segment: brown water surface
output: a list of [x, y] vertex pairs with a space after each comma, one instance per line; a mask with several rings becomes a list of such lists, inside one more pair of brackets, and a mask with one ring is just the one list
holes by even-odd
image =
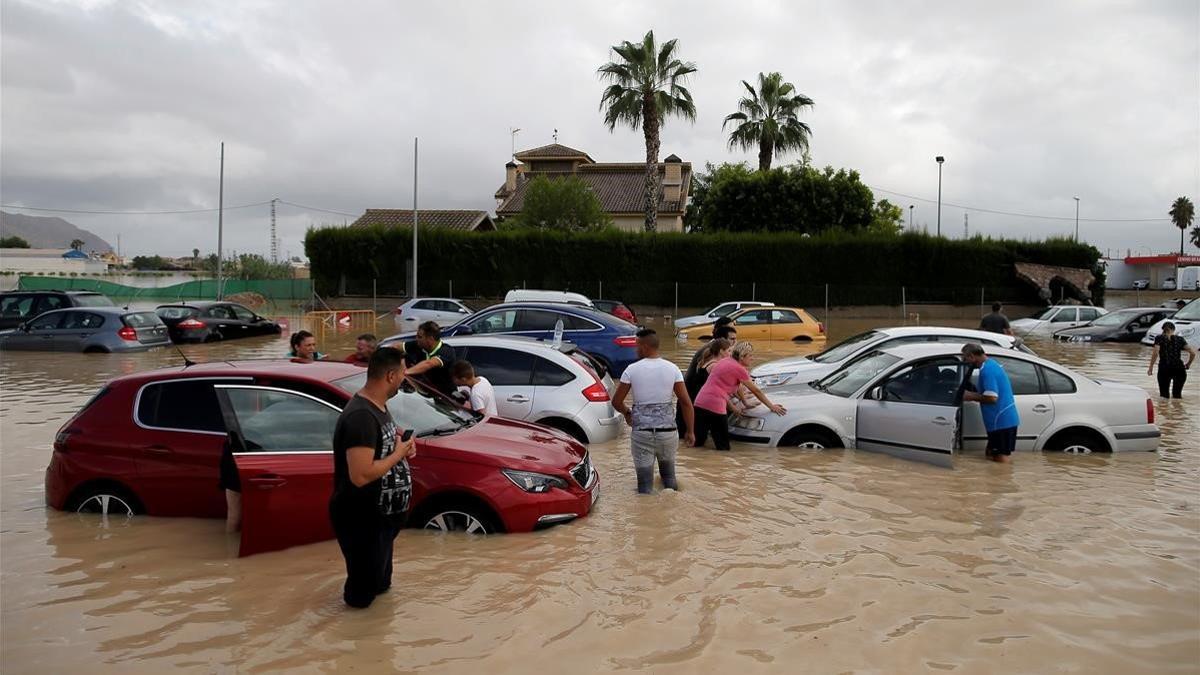
[[[96, 519], [46, 509], [42, 480], [55, 430], [103, 383], [120, 374], [180, 363], [179, 354], [164, 350], [134, 356], [5, 353], [0, 364], [2, 643], [4, 673], [121, 672], [396, 669], [436, 672], [583, 672], [637, 670], [661, 672], [1200, 672], [1200, 373], [1189, 383], [1183, 401], [1155, 402], [1164, 436], [1158, 453], [1111, 456], [1018, 455], [1010, 467], [967, 456], [949, 471], [849, 449], [819, 452], [738, 447], [731, 453], [682, 449], [679, 492], [636, 497], [627, 437], [590, 449], [603, 479], [603, 495], [591, 518], [533, 534], [473, 538], [406, 531], [397, 540], [394, 590], [366, 611], [348, 611], [341, 606], [342, 561], [333, 541], [240, 560], [220, 521], [139, 517], [103, 528]], [[1140, 346], [1058, 345], [1038, 341], [1039, 353], [1085, 373], [1153, 388], [1144, 371], [1149, 352]], [[286, 350], [285, 339], [262, 339], [183, 348], [196, 361], [277, 356]], [[325, 335], [321, 349], [340, 356], [351, 349], [353, 332]], [[758, 345], [760, 358], [804, 352], [791, 345]], [[838, 321], [831, 328], [835, 340], [867, 327], [862, 322]], [[669, 357], [684, 364], [692, 351], [667, 341]]]

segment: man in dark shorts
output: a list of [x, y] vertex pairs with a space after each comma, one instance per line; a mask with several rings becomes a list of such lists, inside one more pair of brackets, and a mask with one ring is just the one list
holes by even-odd
[[987, 436], [987, 456], [994, 461], [1005, 463], [1009, 462], [1016, 445], [1019, 417], [1009, 378], [1001, 366], [995, 361], [989, 359], [980, 344], [968, 343], [962, 349], [963, 361], [978, 370], [978, 392], [964, 391], [964, 401], [979, 401]]
[[342, 411], [334, 430], [334, 487], [329, 507], [332, 525], [345, 560], [347, 575], [343, 595], [346, 604], [355, 608], [367, 608], [377, 595], [388, 590], [391, 583], [394, 539], [403, 526], [411, 498], [412, 482], [407, 458], [416, 455], [414, 440], [401, 441], [399, 431], [386, 406], [389, 399], [397, 394], [405, 377], [404, 354], [395, 348], [381, 348], [373, 354], [367, 368], [367, 381]]
[[992, 304], [992, 312], [982, 317], [979, 327], [980, 330], [1001, 334], [1012, 335], [1012, 332], [1009, 320], [1006, 315], [1001, 312], [1003, 306], [998, 301]]
[[418, 327], [416, 338], [405, 343], [404, 348], [408, 376], [421, 380], [447, 396], [451, 396], [457, 388], [453, 381], [451, 369], [455, 360], [454, 348], [441, 342], [440, 326], [432, 321], [426, 321]]

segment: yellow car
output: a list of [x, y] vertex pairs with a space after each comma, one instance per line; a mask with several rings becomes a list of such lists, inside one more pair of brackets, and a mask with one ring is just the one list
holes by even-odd
[[[824, 325], [814, 318], [803, 309], [797, 308], [772, 306], [774, 307], [755, 307], [738, 310], [728, 315], [732, 320], [739, 341], [779, 341], [810, 342], [826, 340]], [[680, 339], [709, 340], [714, 324], [710, 323], [681, 329], [675, 335]]]

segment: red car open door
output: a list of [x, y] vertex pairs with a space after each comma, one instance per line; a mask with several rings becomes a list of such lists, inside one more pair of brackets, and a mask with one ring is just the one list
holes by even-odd
[[234, 384], [215, 386], [233, 449], [242, 489], [242, 521], [240, 557], [333, 538], [328, 512], [328, 505], [332, 487], [332, 437], [340, 409], [324, 401], [300, 392], [274, 387]]

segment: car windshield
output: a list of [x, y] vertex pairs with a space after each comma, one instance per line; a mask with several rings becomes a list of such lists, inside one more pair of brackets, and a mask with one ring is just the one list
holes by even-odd
[[157, 315], [164, 319], [183, 319], [196, 314], [197, 310], [187, 307], [170, 306], [172, 307], [160, 307], [155, 310]]
[[1172, 318], [1175, 320], [1179, 320], [1200, 321], [1200, 300], [1193, 300], [1177, 312]]
[[[406, 380], [398, 394], [388, 401], [388, 408], [396, 422], [402, 429], [412, 429], [417, 437], [451, 434], [476, 423], [479, 418], [477, 414], [455, 405], [421, 385]], [[333, 384], [350, 394], [357, 392], [366, 383], [366, 372], [335, 380]]]
[[725, 303], [714, 308], [706, 314], [706, 316], [715, 317], [721, 317], [726, 316], [738, 308], [736, 303]]
[[125, 325], [134, 328], [140, 328], [158, 325], [162, 323], [157, 314], [153, 312], [139, 312], [124, 315], [122, 318]]
[[1048, 318], [1058, 308], [1054, 307], [1048, 307], [1031, 316], [1030, 319], [1040, 320]]
[[110, 307], [115, 305], [107, 296], [100, 294], [78, 294], [74, 296], [76, 305], [80, 307]]
[[884, 333], [872, 330], [855, 335], [820, 353], [810, 357], [814, 361], [820, 363], [834, 363], [844, 360], [866, 344], [884, 337]]
[[1142, 310], [1124, 310], [1103, 315], [1091, 322], [1092, 326], [1119, 327], [1132, 318], [1143, 314]]
[[849, 364], [813, 384], [814, 388], [834, 395], [846, 398], [851, 396], [864, 385], [883, 371], [900, 361], [899, 357], [881, 352], [877, 352]]

